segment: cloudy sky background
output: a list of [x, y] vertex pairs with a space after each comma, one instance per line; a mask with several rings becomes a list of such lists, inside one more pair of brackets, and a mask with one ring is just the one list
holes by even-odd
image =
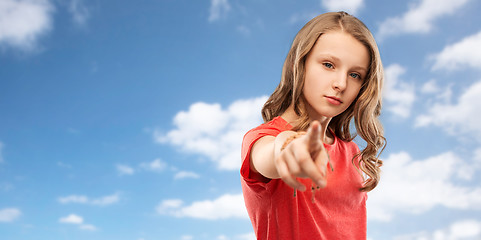
[[[260, 108], [279, 81], [283, 62], [295, 34], [310, 18], [327, 11], [345, 10], [360, 18], [371, 29], [379, 44], [386, 75], [382, 121], [389, 144], [381, 156], [385, 163], [381, 185], [368, 195], [368, 239], [425, 240], [481, 239], [481, 54], [481, 0], [448, 1], [420, 0], [398, 1], [365, 0], [255, 1], [230, 0], [188, 1], [0, 0], [0, 238], [6, 240], [29, 239], [115, 239], [123, 240], [190, 239], [242, 240], [254, 239], [252, 228], [245, 211], [239, 182], [240, 144], [244, 133], [261, 122]], [[355, 140], [362, 147], [362, 139]]]

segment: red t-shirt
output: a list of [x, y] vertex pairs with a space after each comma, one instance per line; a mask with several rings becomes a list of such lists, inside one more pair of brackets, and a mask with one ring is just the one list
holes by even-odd
[[354, 155], [359, 152], [358, 146], [353, 142], [345, 142], [336, 137], [332, 145], [324, 144], [330, 156], [334, 171], [327, 170], [327, 187], [315, 191], [315, 201], [312, 203], [311, 179], [297, 178], [308, 188], [305, 192], [297, 191], [297, 196], [292, 195], [294, 190], [280, 179], [267, 179], [263, 181], [257, 180], [250, 168], [250, 150], [254, 143], [260, 138], [267, 135], [276, 136], [281, 132], [293, 127], [280, 117], [276, 117], [271, 121], [249, 131], [244, 137], [242, 148], [241, 182], [246, 206], [258, 240], [296, 240], [326, 239], [359, 240], [366, 239], [366, 206], [367, 194], [359, 190], [362, 186], [362, 177], [357, 168], [352, 162]]

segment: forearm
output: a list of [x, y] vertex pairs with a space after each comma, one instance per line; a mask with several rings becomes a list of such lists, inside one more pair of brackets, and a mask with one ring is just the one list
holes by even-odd
[[263, 176], [270, 179], [276, 179], [281, 178], [277, 170], [275, 163], [275, 158], [281, 153], [281, 148], [287, 139], [296, 133], [293, 131], [284, 131], [275, 137], [271, 136], [267, 136], [260, 139], [255, 143], [251, 150], [251, 166], [252, 170], [259, 173]]

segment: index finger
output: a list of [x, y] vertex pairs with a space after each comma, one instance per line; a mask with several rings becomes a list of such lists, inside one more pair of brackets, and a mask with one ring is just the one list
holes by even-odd
[[322, 145], [321, 136], [320, 123], [317, 121], [313, 121], [310, 125], [308, 129], [307, 134], [306, 140], [308, 141], [307, 145], [310, 151], [317, 150], [319, 147], [319, 145]]

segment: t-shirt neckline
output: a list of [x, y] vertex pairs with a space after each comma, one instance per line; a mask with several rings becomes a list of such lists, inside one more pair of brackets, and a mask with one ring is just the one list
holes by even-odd
[[[336, 145], [338, 140], [336, 135], [334, 133], [330, 128], [328, 128], [328, 132], [329, 130], [331, 134], [334, 138], [334, 140], [332, 144], [330, 144], [324, 143], [325, 146], [331, 147]], [[292, 129], [293, 127], [292, 125], [283, 118], [280, 116], [278, 116], [273, 119], [273, 120], [278, 119], [284, 123], [286, 124], [284, 125], [288, 127], [288, 129]]]

